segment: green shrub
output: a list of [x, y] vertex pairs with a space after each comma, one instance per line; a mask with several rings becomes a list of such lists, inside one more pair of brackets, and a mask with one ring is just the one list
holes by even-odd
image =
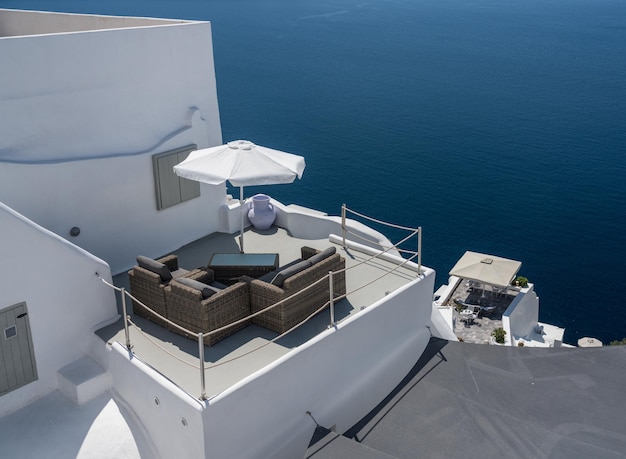
[[506, 331], [501, 327], [494, 329], [491, 334], [494, 338], [497, 344], [504, 344], [505, 340]]
[[520, 287], [525, 288], [528, 286], [528, 280], [526, 277], [522, 276], [518, 276], [513, 280], [512, 284]]
[[624, 339], [611, 341], [609, 345], [611, 346], [622, 345], [626, 345], [626, 338], [622, 338]]

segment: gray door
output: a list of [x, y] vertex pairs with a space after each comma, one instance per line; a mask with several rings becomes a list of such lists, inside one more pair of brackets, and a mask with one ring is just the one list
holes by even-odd
[[37, 374], [26, 303], [20, 303], [10, 307], [0, 310], [0, 395], [27, 384], [37, 379]]

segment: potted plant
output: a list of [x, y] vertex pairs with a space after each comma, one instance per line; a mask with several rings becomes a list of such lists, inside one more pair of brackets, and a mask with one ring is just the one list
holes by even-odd
[[505, 339], [506, 331], [501, 327], [494, 329], [491, 334], [497, 344], [503, 344], [505, 343]]
[[512, 283], [514, 285], [522, 288], [526, 288], [528, 285], [528, 280], [526, 277], [522, 276], [517, 276]]

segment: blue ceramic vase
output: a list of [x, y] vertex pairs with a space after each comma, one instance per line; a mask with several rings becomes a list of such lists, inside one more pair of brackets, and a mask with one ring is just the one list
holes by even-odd
[[270, 228], [275, 220], [276, 216], [276, 212], [272, 204], [270, 204], [270, 197], [263, 194], [258, 194], [253, 196], [250, 210], [248, 212], [248, 217], [255, 229], [264, 230]]

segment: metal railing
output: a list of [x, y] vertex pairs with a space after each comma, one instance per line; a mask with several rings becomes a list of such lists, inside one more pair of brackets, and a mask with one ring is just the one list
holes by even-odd
[[[341, 211], [342, 243], [345, 250], [346, 246], [346, 235], [350, 235], [365, 242], [369, 245], [373, 245], [378, 247], [384, 253], [395, 250], [402, 254], [409, 254], [408, 260], [411, 261], [417, 258], [418, 271], [418, 275], [422, 273], [422, 227], [412, 228], [390, 223], [373, 218], [350, 209], [343, 203]], [[348, 212], [365, 220], [379, 224], [384, 226], [410, 232], [404, 239], [388, 247], [383, 246], [377, 241], [365, 237], [349, 229], [346, 216]], [[399, 247], [410, 239], [416, 235], [417, 243], [417, 251], [404, 250]]]
[[[125, 346], [134, 356], [133, 347], [130, 337], [130, 329], [129, 325], [133, 325], [140, 332], [153, 344], [165, 352], [183, 363], [199, 369], [200, 373], [200, 383], [201, 391], [199, 400], [207, 400], [206, 389], [204, 347], [204, 340], [208, 337], [267, 312], [300, 295], [304, 294], [318, 284], [329, 279], [330, 299], [323, 305], [293, 327], [263, 344], [249, 351], [213, 365], [208, 369], [214, 368], [244, 357], [278, 340], [304, 324], [327, 307], [331, 306], [331, 326], [335, 326], [334, 315], [334, 301], [342, 299], [347, 295], [333, 296], [332, 272], [294, 294], [262, 310], [227, 325], [205, 333], [195, 333], [171, 321], [153, 310], [135, 297], [124, 288], [115, 286], [104, 279], [97, 273], [96, 274], [103, 283], [116, 291], [120, 292], [121, 298], [125, 338]], [[127, 310], [126, 296], [133, 301], [144, 307], [147, 312], [181, 332], [182, 335], [196, 336], [198, 340], [199, 352], [199, 365], [194, 365], [179, 358], [145, 335], [133, 321]]]
[[[329, 299], [301, 322], [263, 344], [246, 352], [211, 365], [208, 369], [215, 368], [241, 358], [265, 347], [302, 326], [319, 313], [328, 307], [330, 314], [329, 328], [335, 327], [337, 323], [335, 312], [335, 302], [343, 299], [349, 295], [374, 283], [386, 276], [395, 272], [417, 257], [418, 261], [418, 275], [421, 274], [421, 227], [411, 228], [395, 225], [380, 221], [348, 209], [344, 204], [342, 208], [342, 236], [344, 250], [346, 246], [346, 233], [356, 238], [363, 239], [370, 244], [378, 245], [381, 250], [381, 254], [375, 254], [347, 268], [335, 271], [329, 271], [328, 274], [290, 296], [260, 311], [251, 314], [244, 318], [205, 333], [195, 333], [175, 323], [158, 313], [128, 292], [125, 288], [116, 286], [105, 280], [97, 272], [96, 275], [103, 283], [116, 291], [120, 292], [123, 318], [124, 322], [125, 347], [134, 355], [130, 334], [130, 324], [153, 344], [169, 355], [185, 364], [198, 369], [200, 373], [200, 400], [207, 400], [206, 389], [204, 343], [205, 339], [229, 328], [238, 325], [281, 305], [301, 295], [306, 295], [308, 291], [323, 282], [328, 282]], [[199, 363], [195, 365], [178, 357], [147, 336], [133, 321], [128, 313], [126, 297], [140, 305], [157, 319], [167, 324], [184, 335], [197, 337], [199, 353], [198, 357]], [[367, 263], [392, 250], [411, 255], [401, 263], [396, 264], [393, 268], [367, 283], [341, 295], [335, 295], [334, 288], [334, 276], [355, 269], [359, 266]], [[398, 229], [411, 231], [409, 235], [397, 243], [388, 247], [382, 247], [376, 242], [349, 230], [346, 220], [346, 212], [350, 212], [362, 218]], [[400, 249], [399, 246], [416, 235], [418, 251], [408, 251]]]

